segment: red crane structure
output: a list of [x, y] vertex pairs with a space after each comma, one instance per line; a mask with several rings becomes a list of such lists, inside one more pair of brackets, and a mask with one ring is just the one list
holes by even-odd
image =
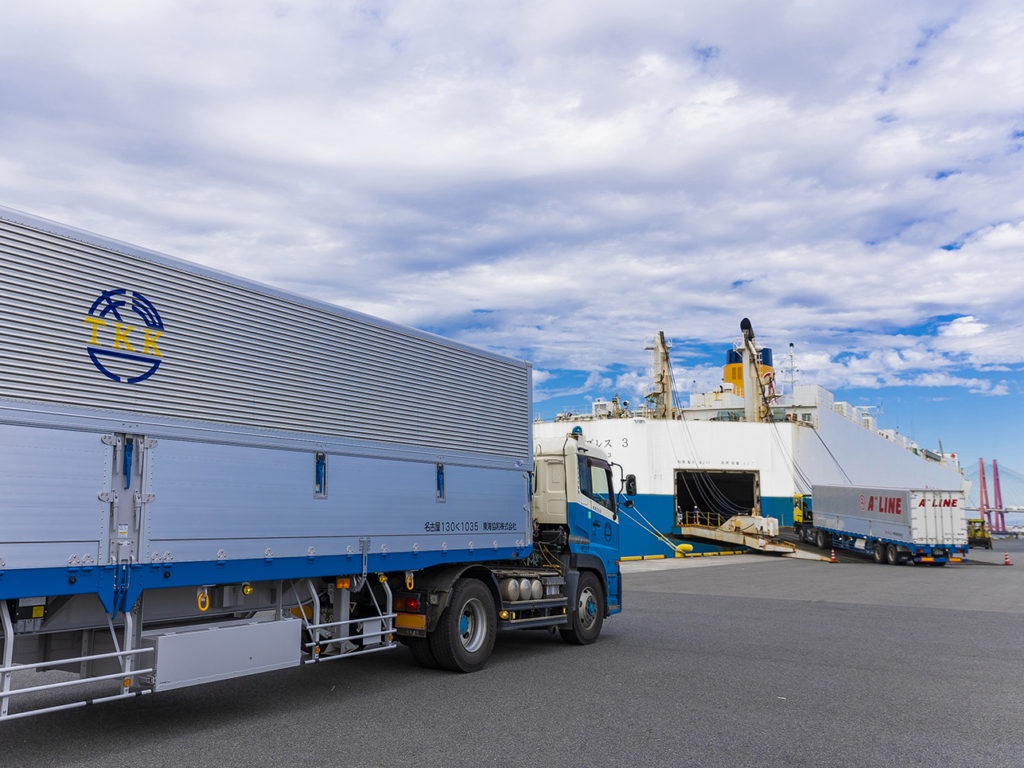
[[997, 460], [993, 459], [993, 485], [994, 494], [992, 506], [989, 502], [984, 463], [983, 459], [979, 458], [979, 511], [990, 531], [1002, 533], [1006, 532], [1005, 517], [1005, 512], [1002, 499]]
[[992, 463], [993, 475], [993, 484], [994, 496], [993, 501], [994, 507], [993, 512], [995, 516], [995, 522], [994, 531], [1004, 533], [1006, 532], [1004, 507], [1001, 495], [1001, 491], [997, 460], [993, 459]]
[[986, 478], [985, 473], [984, 460], [979, 457], [979, 510], [981, 517], [985, 520], [986, 526], [991, 532], [992, 529], [992, 522], [989, 504]]

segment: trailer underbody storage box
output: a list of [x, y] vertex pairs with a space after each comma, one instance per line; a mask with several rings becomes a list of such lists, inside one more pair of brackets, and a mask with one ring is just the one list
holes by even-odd
[[143, 647], [153, 648], [152, 690], [159, 691], [228, 679], [242, 675], [276, 670], [300, 664], [302, 622], [295, 618], [278, 621], [255, 619], [243, 622], [232, 621], [221, 625], [203, 625], [142, 633]]

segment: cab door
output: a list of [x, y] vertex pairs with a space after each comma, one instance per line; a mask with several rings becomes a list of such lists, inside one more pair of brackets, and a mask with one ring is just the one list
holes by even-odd
[[620, 554], [620, 527], [612, 481], [612, 470], [606, 461], [590, 456], [578, 455], [579, 496], [569, 515], [571, 542], [575, 544], [574, 550], [595, 555], [602, 561], [608, 581], [608, 602], [616, 606], [621, 604], [618, 561]]

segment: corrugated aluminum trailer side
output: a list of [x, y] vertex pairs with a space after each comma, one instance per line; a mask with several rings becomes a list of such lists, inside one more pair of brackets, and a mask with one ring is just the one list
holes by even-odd
[[0, 331], [0, 398], [118, 413], [138, 413], [152, 419], [188, 420], [365, 442], [436, 452], [461, 452], [493, 456], [499, 465], [530, 458], [530, 365], [327, 304], [306, 299], [170, 257], [0, 208], [0, 276], [4, 311]]

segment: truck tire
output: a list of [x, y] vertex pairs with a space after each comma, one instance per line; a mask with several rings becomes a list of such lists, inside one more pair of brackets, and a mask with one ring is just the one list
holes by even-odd
[[823, 550], [828, 548], [829, 541], [824, 531], [820, 530], [816, 530], [816, 541], [818, 548]]
[[885, 548], [883, 544], [879, 542], [875, 542], [873, 546], [873, 558], [875, 563], [881, 564], [885, 562]]
[[901, 563], [901, 559], [899, 555], [898, 549], [895, 544], [889, 543], [886, 548], [886, 562], [891, 565], [898, 565]]
[[486, 663], [494, 646], [497, 624], [494, 600], [488, 588], [477, 579], [467, 578], [459, 581], [455, 586], [448, 606], [440, 616], [437, 627], [429, 636], [429, 647], [438, 665], [444, 669], [466, 673], [480, 670]]
[[429, 637], [407, 637], [404, 641], [417, 665], [429, 669], [436, 669], [440, 666], [432, 651], [430, 646]]
[[576, 596], [569, 617], [569, 628], [559, 630], [562, 639], [570, 644], [583, 645], [592, 643], [598, 638], [603, 625], [605, 601], [600, 581], [593, 572], [585, 571], [580, 574]]

